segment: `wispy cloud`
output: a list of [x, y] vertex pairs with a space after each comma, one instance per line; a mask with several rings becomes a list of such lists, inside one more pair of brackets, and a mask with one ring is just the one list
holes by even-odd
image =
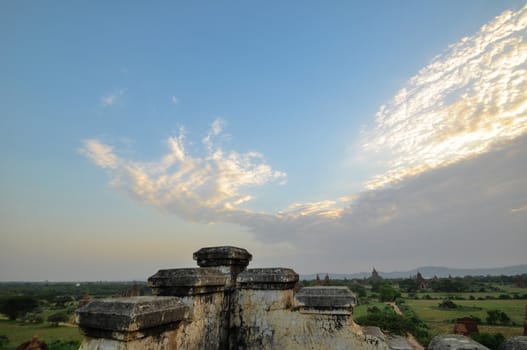
[[[482, 257], [478, 262], [492, 264], [491, 257], [510, 257], [510, 264], [524, 257], [526, 216], [524, 214], [527, 191], [527, 61], [527, 6], [516, 12], [506, 12], [481, 28], [478, 33], [451, 46], [416, 75], [377, 114], [374, 127], [362, 134], [361, 157], [382, 160], [386, 171], [372, 178], [361, 193], [345, 195], [337, 199], [306, 203], [294, 203], [283, 211], [264, 213], [247, 210], [241, 205], [252, 199], [248, 188], [283, 181], [287, 175], [270, 167], [259, 153], [226, 151], [217, 143], [223, 136], [224, 123], [218, 118], [202, 140], [205, 156], [190, 155], [185, 146], [185, 132], [166, 140], [168, 153], [154, 162], [140, 162], [121, 158], [111, 146], [95, 139], [85, 141], [81, 152], [95, 163], [110, 173], [112, 185], [122, 189], [138, 200], [197, 222], [227, 222], [246, 226], [258, 241], [292, 243], [309, 257], [304, 268], [313, 269], [339, 257], [335, 267], [358, 260], [370, 267], [381, 256], [395, 263], [413, 265], [418, 261], [429, 263], [443, 263], [447, 254], [452, 264], [466, 265], [463, 261]], [[466, 246], [478, 241], [477, 252], [468, 252]], [[385, 186], [397, 182], [399, 186]], [[434, 247], [426, 251], [421, 247]]]
[[513, 208], [509, 211], [513, 214], [527, 213], [527, 205], [524, 206], [515, 208]]
[[125, 89], [119, 89], [121, 90], [114, 91], [105, 95], [100, 98], [100, 101], [103, 106], [111, 106], [115, 104], [125, 93]]
[[170, 99], [173, 104], [175, 105], [179, 103], [179, 100], [176, 96], [172, 95]]
[[271, 181], [284, 178], [287, 174], [274, 170], [265, 163], [261, 154], [255, 152], [241, 153], [224, 150], [215, 143], [215, 138], [221, 135], [222, 130], [221, 121], [217, 120], [213, 123], [209, 132], [203, 140], [207, 155], [201, 157], [189, 154], [185, 148], [185, 135], [183, 129], [178, 136], [169, 138], [166, 143], [169, 152], [155, 162], [142, 162], [124, 159], [115, 154], [112, 147], [96, 139], [85, 140], [81, 152], [99, 166], [110, 170], [112, 185], [123, 189], [142, 202], [173, 212], [187, 219], [202, 222], [211, 222], [219, 220], [220, 213], [239, 210], [240, 205], [252, 199], [251, 195], [242, 192], [244, 188], [263, 185]]
[[476, 35], [464, 38], [437, 57], [408, 82], [407, 86], [400, 90], [390, 102], [382, 106], [377, 114], [375, 127], [363, 134], [363, 157], [389, 159], [383, 163], [388, 170], [367, 182], [367, 187], [373, 189], [437, 167], [443, 166], [481, 154], [526, 132], [527, 126], [527, 6], [516, 12], [507, 11], [482, 27]]
[[84, 147], [80, 149], [81, 153], [90, 159], [97, 165], [102, 168], [116, 169], [118, 165], [118, 159], [113, 152], [113, 147], [101, 143], [96, 139], [88, 139], [83, 142]]

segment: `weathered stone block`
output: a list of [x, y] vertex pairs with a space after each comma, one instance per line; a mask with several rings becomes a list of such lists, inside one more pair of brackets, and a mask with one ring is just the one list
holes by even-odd
[[244, 289], [278, 290], [292, 289], [299, 280], [299, 276], [294, 270], [286, 268], [258, 268], [254, 269], [248, 269], [238, 275], [237, 279], [237, 283]]
[[81, 330], [87, 335], [91, 337], [113, 339], [125, 341], [144, 337], [152, 333], [159, 333], [161, 330], [176, 326], [182, 320], [186, 318], [188, 307], [182, 303], [178, 298], [170, 297], [141, 296], [137, 297], [120, 298], [96, 300], [84, 306], [77, 311], [77, 322]]
[[361, 327], [363, 334], [381, 339], [383, 342], [385, 339], [385, 338], [384, 334], [379, 327], [369, 326], [364, 326], [366, 327]]
[[148, 284], [155, 295], [166, 296], [183, 296], [212, 293], [223, 291], [226, 285], [230, 279], [230, 275], [222, 272], [215, 268], [182, 268], [180, 269], [166, 269], [160, 270], [148, 279]]
[[202, 248], [193, 254], [193, 259], [197, 261], [198, 266], [203, 267], [228, 266], [236, 265], [235, 266], [247, 267], [253, 256], [245, 249], [231, 246], [221, 246], [217, 247], [210, 247]]
[[414, 350], [414, 347], [409, 343], [407, 339], [401, 336], [390, 336], [388, 339], [388, 347], [392, 350]]
[[307, 312], [313, 310], [324, 310], [336, 314], [340, 313], [349, 314], [352, 308], [356, 303], [356, 299], [354, 294], [347, 287], [339, 286], [324, 287], [320, 286], [321, 287], [304, 287], [297, 293], [296, 298], [302, 311]]
[[434, 337], [428, 346], [428, 350], [489, 350], [488, 348], [466, 336], [453, 334], [442, 334]]
[[501, 345], [499, 349], [502, 350], [527, 350], [527, 336], [517, 336], [508, 339], [504, 341]]

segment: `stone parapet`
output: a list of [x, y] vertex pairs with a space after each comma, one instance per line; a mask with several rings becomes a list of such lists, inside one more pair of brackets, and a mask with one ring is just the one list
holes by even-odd
[[299, 278], [298, 274], [294, 270], [287, 268], [258, 268], [254, 269], [248, 269], [239, 274], [236, 281], [242, 289], [276, 290], [280, 290], [293, 289]]
[[239, 266], [245, 268], [252, 259], [252, 255], [245, 249], [231, 246], [221, 246], [219, 247], [210, 247], [202, 248], [193, 254], [193, 259], [197, 261], [198, 266], [203, 267], [234, 266]]
[[287, 268], [268, 268], [246, 269], [253, 256], [244, 249], [227, 246], [199, 249], [193, 256], [200, 268], [161, 269], [147, 280], [155, 296], [96, 300], [78, 310], [77, 317], [79, 327], [85, 336], [79, 350], [174, 350], [178, 349], [217, 350], [239, 349], [256, 350], [287, 349], [293, 350], [314, 349], [326, 350], [341, 349], [372, 350], [389, 350], [385, 341], [379, 337], [373, 337], [363, 333], [350, 317], [355, 298], [347, 287], [308, 287], [301, 290], [295, 299], [295, 286], [299, 279], [297, 272]]
[[120, 298], [96, 300], [77, 310], [76, 319], [80, 329], [87, 337], [111, 339], [122, 341], [128, 341], [145, 337], [153, 334], [157, 334], [167, 329], [175, 328], [179, 322], [186, 318], [188, 309], [178, 298], [170, 297], [143, 296], [139, 297]]
[[231, 276], [216, 268], [183, 268], [179, 269], [166, 269], [160, 270], [155, 274], [148, 278], [148, 284], [154, 294], [160, 296], [185, 296], [202, 294], [206, 294], [224, 291], [225, 287], [229, 282]]
[[355, 295], [347, 287], [339, 286], [319, 286], [317, 287], [304, 287], [297, 293], [296, 298], [301, 312], [309, 313], [313, 312], [320, 313], [339, 314], [350, 315], [353, 307], [356, 303]]

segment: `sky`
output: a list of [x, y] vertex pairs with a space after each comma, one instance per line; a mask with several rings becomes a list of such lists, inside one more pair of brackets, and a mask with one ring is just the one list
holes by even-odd
[[279, 1], [55, 2], [2, 1], [0, 9], [0, 281], [145, 280], [159, 269], [196, 266], [191, 253], [205, 246], [231, 245], [245, 248], [253, 254], [252, 267], [287, 266], [300, 273], [410, 270], [420, 266], [495, 267], [527, 263], [527, 4], [523, 1], [458, 0], [428, 1]]

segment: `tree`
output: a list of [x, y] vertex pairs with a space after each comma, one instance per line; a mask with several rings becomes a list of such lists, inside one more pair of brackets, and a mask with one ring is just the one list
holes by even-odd
[[488, 310], [486, 320], [489, 325], [499, 325], [497, 324], [504, 325], [508, 325], [512, 322], [511, 321], [510, 317], [504, 312], [499, 310]]
[[38, 301], [32, 297], [26, 296], [17, 296], [15, 297], [10, 297], [4, 300], [0, 305], [0, 312], [6, 315], [11, 320], [15, 320], [19, 317], [28, 312], [35, 310], [38, 306]]
[[386, 301], [393, 302], [398, 297], [400, 297], [400, 293], [393, 287], [392, 286], [387, 284], [383, 284], [379, 289], [379, 293], [381, 301]]
[[350, 286], [351, 291], [357, 294], [358, 297], [366, 297], [367, 294], [366, 289], [364, 286], [357, 284], [355, 284]]
[[447, 300], [445, 300], [438, 304], [439, 309], [440, 308], [447, 309], [454, 309], [458, 307], [458, 305], [451, 300], [449, 299]]
[[69, 319], [69, 315], [64, 312], [58, 312], [48, 316], [47, 321], [52, 324], [52, 325], [57, 326], [62, 322], [67, 322]]
[[498, 349], [503, 342], [504, 342], [505, 338], [501, 333], [494, 334], [486, 333], [473, 333], [471, 336], [472, 339], [485, 346], [492, 350], [498, 350]]
[[405, 279], [399, 282], [399, 287], [400, 289], [409, 293], [417, 292], [419, 288], [417, 281], [414, 279]]
[[0, 334], [0, 350], [6, 349], [8, 344], [9, 344], [9, 340], [7, 336], [2, 334], [1, 336]]
[[43, 323], [44, 321], [44, 317], [40, 314], [31, 312], [27, 312], [23, 317], [22, 320], [26, 322], [33, 323]]
[[383, 310], [377, 311], [372, 309], [373, 312], [369, 312], [364, 316], [358, 317], [356, 321], [362, 326], [375, 326], [391, 333], [404, 336], [408, 333], [412, 334], [423, 344], [427, 344], [430, 336], [427, 325], [413, 313], [409, 311], [406, 315], [396, 315], [392, 308], [387, 307]]
[[76, 341], [69, 341], [55, 340], [49, 344], [49, 348], [55, 350], [78, 350], [80, 346], [80, 342]]

